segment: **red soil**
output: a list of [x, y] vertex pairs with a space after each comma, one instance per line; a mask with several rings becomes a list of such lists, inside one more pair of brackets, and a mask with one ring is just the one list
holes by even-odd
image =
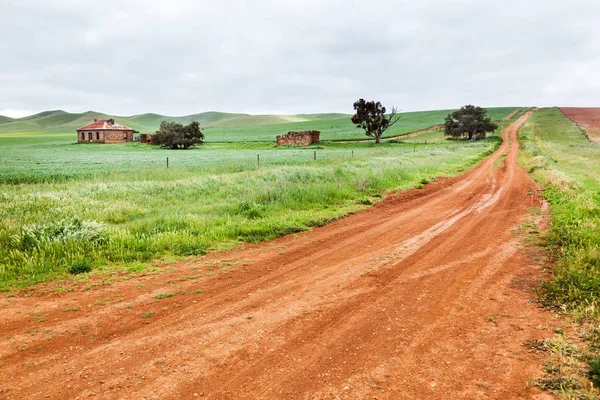
[[600, 144], [600, 108], [578, 108], [562, 107], [561, 110], [564, 114], [582, 129], [590, 141]]
[[[517, 131], [531, 111], [503, 131], [505, 141], [501, 148], [477, 167], [457, 178], [438, 180], [424, 188], [394, 195], [371, 208], [315, 230], [167, 267], [162, 273], [97, 285], [88, 290], [76, 282], [62, 287], [69, 291], [56, 294], [57, 281], [28, 291], [0, 296], [0, 398], [51, 399], [99, 398], [114, 399], [170, 398], [252, 399], [265, 398], [308, 399], [431, 399], [528, 398], [545, 396], [527, 382], [541, 375], [542, 360], [522, 347], [524, 341], [552, 336], [552, 316], [528, 301], [540, 270], [517, 235], [520, 225], [532, 219], [528, 209], [541, 207], [534, 183], [517, 162]], [[159, 300], [154, 296], [168, 292], [176, 296]], [[504, 164], [498, 167], [493, 164], [505, 154]], [[190, 277], [209, 272], [212, 276]], [[201, 294], [189, 293], [202, 288]]]

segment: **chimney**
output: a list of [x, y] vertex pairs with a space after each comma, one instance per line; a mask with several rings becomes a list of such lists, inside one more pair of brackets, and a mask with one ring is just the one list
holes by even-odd
[[94, 122], [97, 122], [97, 119], [94, 119]]
[[107, 122], [109, 125], [114, 125], [115, 122], [114, 119], [108, 119]]

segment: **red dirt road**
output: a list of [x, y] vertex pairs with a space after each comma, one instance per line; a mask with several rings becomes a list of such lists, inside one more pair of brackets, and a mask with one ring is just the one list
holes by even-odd
[[561, 111], [572, 121], [578, 125], [585, 133], [590, 141], [600, 144], [600, 108], [577, 108], [561, 107]]
[[[531, 285], [540, 273], [516, 231], [524, 222], [531, 221], [530, 207], [540, 207], [533, 181], [517, 164], [517, 129], [529, 117], [530, 112], [504, 131], [505, 142], [500, 149], [476, 168], [458, 178], [438, 180], [422, 189], [391, 196], [372, 208], [313, 231], [202, 258], [196, 262], [177, 264], [166, 272], [84, 288], [85, 283], [62, 287], [72, 291], [56, 293], [57, 282], [12, 296], [0, 296], [0, 399], [63, 399], [86, 398], [125, 399], [263, 399], [505, 399], [542, 397], [546, 396], [527, 382], [542, 375], [542, 360], [522, 347], [524, 341], [552, 336], [552, 315], [529, 302]], [[157, 294], [171, 293], [175, 296], [157, 300]]]

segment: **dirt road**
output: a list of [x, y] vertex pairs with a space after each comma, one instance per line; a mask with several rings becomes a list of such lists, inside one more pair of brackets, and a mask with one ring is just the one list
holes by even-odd
[[600, 108], [587, 108], [565, 107], [560, 107], [561, 111], [565, 114], [565, 116], [578, 125], [583, 132], [590, 141], [595, 143], [600, 144]]
[[524, 341], [552, 336], [552, 316], [530, 303], [528, 289], [540, 273], [518, 234], [520, 226], [531, 219], [530, 209], [540, 207], [533, 181], [517, 164], [517, 129], [528, 118], [530, 112], [504, 131], [505, 142], [500, 149], [476, 168], [457, 178], [439, 180], [423, 188], [392, 196], [372, 208], [313, 231], [206, 257], [196, 263], [175, 265], [164, 273], [108, 283], [62, 285], [55, 282], [12, 297], [0, 296], [0, 398], [51, 399], [97, 398], [118, 399], [168, 398], [253, 399], [472, 399], [487, 398], [506, 399], [545, 396], [527, 382], [541, 375], [541, 360], [521, 346]]

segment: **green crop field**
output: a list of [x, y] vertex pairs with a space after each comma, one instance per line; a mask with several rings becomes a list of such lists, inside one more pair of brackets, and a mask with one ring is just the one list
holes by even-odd
[[[88, 262], [96, 269], [140, 269], [149, 261], [162, 257], [179, 257], [202, 254], [211, 249], [221, 249], [246, 241], [258, 241], [318, 226], [379, 201], [386, 191], [414, 187], [435, 177], [455, 175], [471, 167], [499, 145], [496, 135], [480, 142], [446, 141], [441, 145], [393, 143], [325, 142], [306, 148], [275, 147], [273, 142], [212, 141], [188, 151], [168, 150], [145, 144], [133, 143], [108, 145], [96, 144], [73, 144], [74, 134], [57, 128], [0, 133], [0, 253], [0, 288], [20, 287], [62, 275], [75, 263]], [[242, 137], [278, 124], [246, 126]], [[291, 130], [303, 129], [307, 121], [284, 124]], [[331, 123], [331, 116], [323, 115], [320, 123]], [[47, 113], [42, 118], [56, 118], [56, 113]], [[515, 108], [505, 108], [502, 117]], [[167, 156], [171, 167], [165, 168]]]

